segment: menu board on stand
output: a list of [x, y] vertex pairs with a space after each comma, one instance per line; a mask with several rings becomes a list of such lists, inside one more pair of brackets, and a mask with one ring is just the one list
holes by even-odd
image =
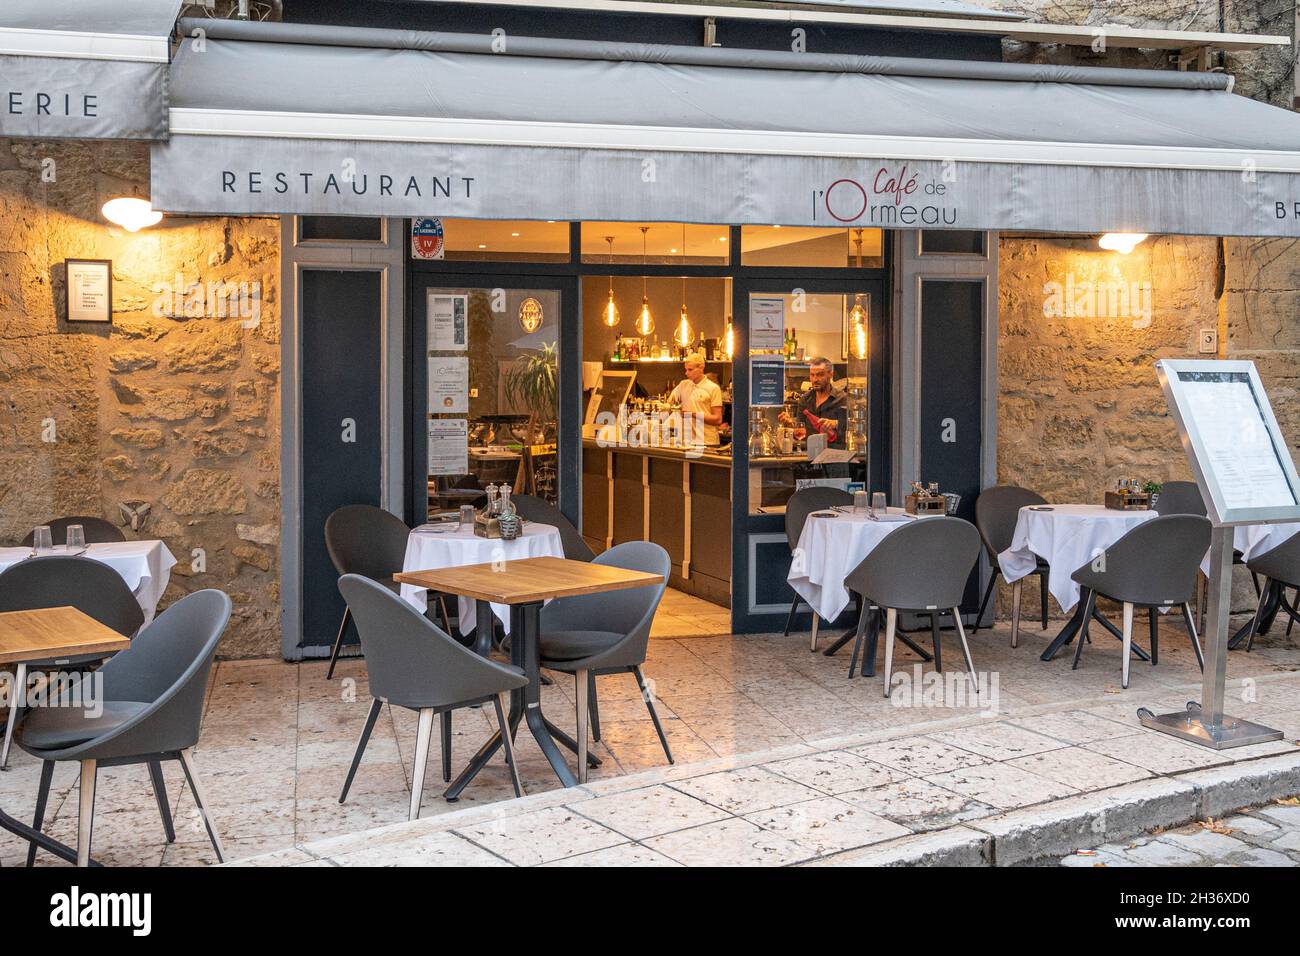
[[1189, 703], [1186, 711], [1157, 715], [1145, 708], [1138, 710], [1142, 725], [1215, 749], [1223, 749], [1281, 739], [1283, 732], [1224, 714], [1234, 526], [1300, 520], [1300, 480], [1253, 361], [1222, 360], [1160, 360], [1155, 368], [1211, 520], [1210, 577], [1202, 700]]

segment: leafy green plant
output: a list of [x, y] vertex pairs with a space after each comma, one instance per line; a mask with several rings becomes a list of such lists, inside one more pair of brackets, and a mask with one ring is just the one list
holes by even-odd
[[525, 408], [529, 411], [529, 434], [541, 437], [546, 424], [554, 421], [558, 392], [558, 360], [557, 343], [550, 343], [520, 357], [506, 373], [504, 383], [505, 395], [513, 406]]

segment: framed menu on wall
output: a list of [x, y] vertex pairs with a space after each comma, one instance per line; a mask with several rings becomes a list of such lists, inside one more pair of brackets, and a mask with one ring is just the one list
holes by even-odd
[[1159, 360], [1155, 366], [1212, 521], [1217, 525], [1300, 520], [1300, 479], [1253, 361], [1222, 360]]
[[66, 259], [65, 263], [67, 296], [67, 307], [66, 322], [96, 322], [107, 323], [111, 321], [112, 303], [111, 260]]

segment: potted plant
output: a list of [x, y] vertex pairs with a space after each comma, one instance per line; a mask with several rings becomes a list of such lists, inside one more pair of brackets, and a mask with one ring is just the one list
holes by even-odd
[[529, 416], [527, 432], [532, 443], [545, 441], [546, 431], [553, 426], [558, 393], [557, 386], [557, 374], [558, 366], [557, 343], [548, 343], [538, 349], [522, 355], [506, 373], [504, 387], [506, 398], [514, 407], [527, 409]]

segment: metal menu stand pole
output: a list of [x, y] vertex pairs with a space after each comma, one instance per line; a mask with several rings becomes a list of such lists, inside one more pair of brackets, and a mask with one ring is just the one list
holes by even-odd
[[[1143, 726], [1218, 750], [1282, 739], [1282, 731], [1224, 714], [1235, 525], [1300, 519], [1300, 483], [1253, 362], [1220, 360], [1157, 361], [1157, 372], [1212, 521], [1205, 658], [1201, 702], [1189, 701], [1185, 711], [1158, 715], [1143, 707], [1137, 712]], [[1245, 487], [1232, 462], [1240, 464], [1254, 451], [1259, 470], [1248, 473], [1259, 480], [1259, 490]]]

